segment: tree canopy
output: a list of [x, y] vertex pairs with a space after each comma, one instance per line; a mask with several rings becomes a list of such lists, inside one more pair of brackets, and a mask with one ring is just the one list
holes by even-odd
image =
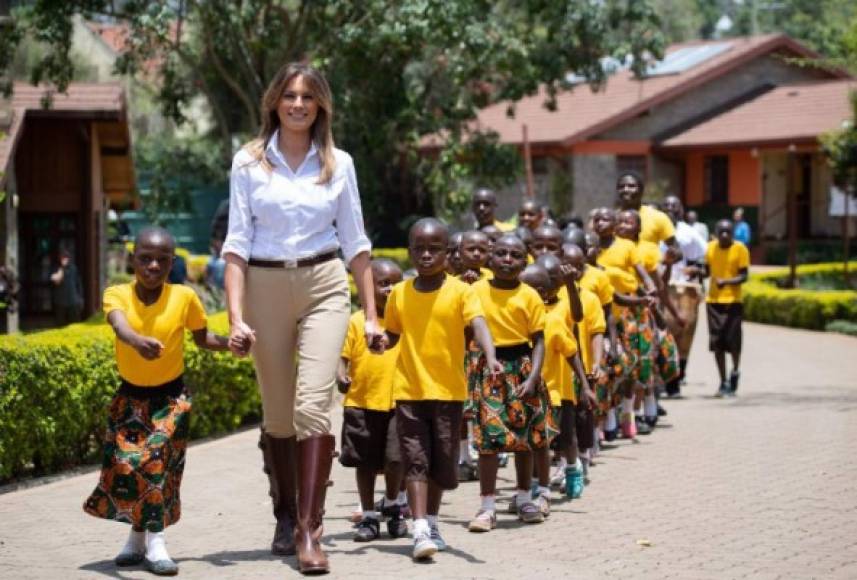
[[[546, 87], [546, 106], [550, 107], [556, 92], [568, 88], [565, 78], [571, 72], [587, 77], [595, 88], [606, 80], [601, 58], [633, 59], [633, 69], [642, 73], [647, 59], [659, 57], [665, 47], [659, 18], [647, 0], [564, 1], [550, 0], [229, 0], [172, 0], [115, 2], [110, 0], [35, 0], [14, 10], [0, 41], [0, 70], [7, 66], [15, 44], [29, 36], [47, 48], [31, 72], [31, 81], [54, 83], [61, 91], [73, 77], [74, 65], [70, 56], [73, 17], [121, 21], [130, 27], [125, 49], [117, 64], [118, 71], [136, 75], [151, 74], [148, 63], [157, 62], [158, 99], [165, 114], [181, 124], [189, 99], [203, 94], [215, 119], [212, 143], [226, 162], [237, 140], [247, 139], [259, 129], [259, 104], [268, 80], [281, 65], [292, 60], [307, 60], [324, 70], [335, 93], [335, 134], [338, 144], [355, 156], [367, 215], [377, 231], [396, 226], [399, 217], [432, 209], [449, 213], [460, 208], [465, 192], [478, 181], [500, 185], [511, 180], [520, 169], [514, 151], [499, 146], [491, 135], [475, 135], [471, 122], [480, 108], [499, 101], [513, 101]], [[421, 137], [441, 133], [445, 143], [430, 163], [418, 153]]]

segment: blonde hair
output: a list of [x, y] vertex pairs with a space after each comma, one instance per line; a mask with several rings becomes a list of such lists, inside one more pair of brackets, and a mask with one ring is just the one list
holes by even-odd
[[330, 87], [322, 73], [310, 65], [301, 63], [289, 63], [280, 68], [269, 84], [262, 98], [261, 105], [261, 128], [257, 138], [244, 145], [244, 149], [267, 171], [272, 171], [273, 165], [266, 155], [267, 144], [280, 125], [277, 108], [289, 83], [297, 76], [303, 77], [307, 82], [318, 105], [318, 114], [310, 130], [312, 140], [318, 150], [321, 170], [317, 184], [328, 184], [332, 178], [335, 170], [334, 142], [332, 132], [333, 102]]

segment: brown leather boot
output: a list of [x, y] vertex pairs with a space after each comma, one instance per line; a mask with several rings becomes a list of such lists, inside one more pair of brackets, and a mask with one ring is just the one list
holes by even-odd
[[272, 499], [274, 517], [277, 521], [271, 548], [272, 555], [295, 555], [294, 530], [297, 519], [297, 466], [296, 437], [278, 438], [270, 436], [263, 430], [260, 437], [259, 446], [263, 454], [264, 470], [269, 479], [269, 494]]
[[329, 572], [328, 560], [320, 545], [320, 539], [322, 535], [322, 520], [325, 497], [335, 451], [335, 437], [330, 434], [312, 436], [297, 442], [298, 464], [298, 518], [295, 533], [295, 541], [300, 573], [315, 574]]

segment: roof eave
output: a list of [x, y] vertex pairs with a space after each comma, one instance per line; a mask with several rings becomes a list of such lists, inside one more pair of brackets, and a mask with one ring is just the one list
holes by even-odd
[[[706, 83], [738, 67], [763, 54], [782, 48], [788, 49], [803, 57], [816, 59], [820, 56], [815, 52], [785, 35], [776, 35], [765, 41], [736, 58], [727, 60], [702, 74], [688, 79], [684, 82], [649, 98], [615, 115], [566, 138], [560, 144], [567, 147], [601, 133], [658, 105], [668, 101], [688, 90]], [[840, 78], [853, 78], [851, 75], [842, 69], [829, 68], [824, 69]]]
[[747, 149], [750, 148], [774, 148], [787, 147], [790, 145], [815, 145], [819, 143], [818, 136], [810, 136], [805, 135], [786, 138], [754, 140], [730, 141], [678, 144], [673, 145], [667, 144], [662, 144], [653, 148], [657, 152], [683, 152], [695, 150], [726, 149], [735, 148]]

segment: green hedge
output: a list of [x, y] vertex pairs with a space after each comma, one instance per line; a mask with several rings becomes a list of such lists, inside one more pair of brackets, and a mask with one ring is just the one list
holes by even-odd
[[[93, 321], [58, 329], [30, 334], [0, 337], [0, 482], [31, 474], [46, 474], [98, 459], [100, 442], [106, 423], [106, 408], [119, 382], [114, 359], [113, 333], [105, 323]], [[189, 337], [186, 342], [186, 382], [194, 397], [191, 437], [198, 438], [232, 431], [241, 425], [259, 419], [261, 415], [261, 404], [252, 364], [248, 359], [239, 359], [228, 353], [215, 353], [199, 350]], [[224, 334], [228, 327], [225, 315], [221, 313], [210, 317], [210, 328]]]
[[[746, 319], [752, 321], [806, 329], [823, 330], [830, 321], [837, 320], [857, 322], [857, 291], [847, 290], [823, 290], [789, 289], [780, 287], [789, 275], [789, 269], [781, 269], [759, 274], [752, 274], [743, 289], [743, 296]], [[841, 262], [798, 266], [798, 277], [804, 276], [831, 275], [844, 270]], [[848, 267], [857, 273], [857, 262], [852, 262]]]

